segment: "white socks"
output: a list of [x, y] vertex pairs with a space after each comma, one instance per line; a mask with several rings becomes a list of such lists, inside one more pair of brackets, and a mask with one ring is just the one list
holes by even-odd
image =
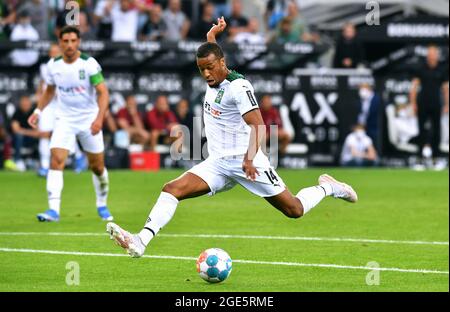
[[324, 198], [333, 194], [332, 186], [328, 183], [324, 183], [319, 186], [310, 187], [301, 190], [296, 196], [302, 204], [303, 208], [303, 215], [304, 215], [317, 205]]
[[63, 171], [53, 170], [49, 170], [47, 178], [47, 186], [48, 198], [49, 208], [56, 211], [59, 215], [60, 212], [61, 194], [63, 187]]
[[40, 164], [41, 168], [45, 169], [49, 169], [50, 165], [50, 161], [51, 155], [50, 148], [49, 143], [50, 145], [50, 139], [46, 138], [41, 138], [39, 141]]
[[[58, 214], [60, 213], [61, 195], [63, 187], [63, 171], [55, 170], [49, 170], [47, 178], [47, 187], [48, 197], [49, 209], [55, 210]], [[93, 174], [93, 182], [97, 198], [96, 202], [98, 207], [102, 207], [107, 205], [107, 199], [109, 188], [109, 182], [107, 169], [105, 168], [103, 173], [100, 177]]]
[[162, 192], [159, 197], [151, 212], [143, 229], [138, 235], [145, 246], [147, 246], [151, 239], [171, 220], [175, 213], [179, 201], [170, 193]]
[[109, 183], [108, 172], [105, 166], [102, 176], [98, 176], [94, 174], [92, 174], [92, 178], [96, 195], [96, 203], [97, 207], [102, 207], [107, 206], [107, 200], [109, 189]]

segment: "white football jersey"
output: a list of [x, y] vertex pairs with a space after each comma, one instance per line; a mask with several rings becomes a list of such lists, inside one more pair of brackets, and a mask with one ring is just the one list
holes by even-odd
[[69, 64], [65, 63], [62, 57], [51, 59], [48, 63], [47, 74], [45, 78], [47, 85], [52, 85], [56, 87], [57, 104], [56, 111], [56, 118], [61, 117], [69, 121], [84, 122], [88, 123], [93, 121], [98, 113], [98, 106], [96, 96], [95, 86], [104, 81], [100, 66], [94, 58], [82, 53], [80, 57], [73, 63]]
[[[49, 72], [48, 66], [49, 68], [48, 62], [46, 63], [42, 63], [40, 66], [40, 77], [42, 82], [43, 80], [42, 91], [43, 93], [46, 89], [48, 84], [47, 84]], [[53, 105], [56, 103], [56, 99], [57, 95], [55, 94], [54, 98], [51, 101], [48, 105], [48, 106]]]
[[203, 108], [204, 112], [204, 116], [205, 130], [208, 143], [209, 158], [220, 158], [230, 156], [244, 155], [248, 149], [250, 138], [251, 129], [241, 116], [259, 107], [254, 94], [254, 90], [250, 82], [241, 75], [233, 71], [227, 77], [219, 86], [215, 88], [207, 87]]
[[40, 75], [41, 79], [44, 83], [43, 84], [43, 90], [44, 92], [47, 87], [48, 75], [48, 63], [42, 63], [40, 66]]

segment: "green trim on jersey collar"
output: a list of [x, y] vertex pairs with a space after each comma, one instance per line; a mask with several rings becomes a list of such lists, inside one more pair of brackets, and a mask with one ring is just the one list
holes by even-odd
[[80, 58], [83, 60], [87, 61], [90, 57], [91, 56], [87, 54], [82, 52], [80, 55]]
[[61, 55], [54, 58], [54, 60], [55, 62], [63, 59], [63, 56]]
[[103, 78], [102, 72], [98, 72], [98, 73], [92, 76], [90, 76], [90, 83], [95, 86], [96, 86], [104, 81], [104, 76]]
[[233, 70], [234, 71], [232, 71], [227, 75], [226, 79], [231, 82], [238, 79], [245, 79], [245, 77], [241, 74]]

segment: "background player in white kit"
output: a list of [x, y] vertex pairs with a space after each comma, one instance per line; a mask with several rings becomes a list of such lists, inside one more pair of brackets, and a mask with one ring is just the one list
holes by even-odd
[[351, 202], [357, 202], [357, 194], [349, 185], [337, 181], [329, 175], [323, 175], [318, 178], [319, 185], [303, 189], [295, 196], [292, 195], [260, 149], [261, 142], [264, 142], [265, 126], [255, 98], [252, 84], [241, 75], [227, 68], [223, 52], [216, 42], [215, 36], [224, 30], [227, 25], [222, 17], [208, 34], [208, 42], [200, 46], [197, 52], [197, 64], [201, 74], [208, 84], [203, 108], [209, 155], [207, 159], [178, 178], [165, 185], [140, 234], [133, 235], [111, 222], [107, 224], [107, 230], [112, 238], [133, 257], [139, 257], [143, 255], [146, 247], [150, 241], [172, 218], [180, 200], [228, 190], [238, 184], [269, 202], [273, 206], [290, 218], [298, 218], [304, 215], [328, 195]]
[[[39, 118], [38, 127], [40, 131], [45, 135], [39, 139], [39, 147], [40, 167], [38, 173], [39, 176], [46, 177], [50, 166], [50, 160], [51, 156], [50, 147], [50, 142], [51, 134], [53, 130], [56, 116], [55, 117], [56, 103], [56, 95], [42, 112]], [[48, 74], [48, 62], [40, 65], [40, 75], [41, 79], [37, 88], [36, 97], [38, 101], [43, 94], [47, 86], [46, 82]], [[85, 157], [83, 153], [76, 142], [74, 146], [75, 162], [75, 171], [78, 173], [84, 170]], [[50, 59], [58, 57], [61, 53], [58, 44], [52, 43], [48, 52], [48, 55]]]
[[61, 31], [59, 38], [59, 44], [63, 55], [48, 62], [47, 88], [38, 102], [38, 107], [28, 121], [32, 127], [37, 127], [41, 112], [51, 101], [56, 94], [56, 100], [55, 123], [50, 143], [51, 155], [50, 169], [47, 178], [47, 188], [49, 209], [43, 213], [37, 215], [38, 221], [59, 221], [61, 194], [63, 187], [63, 172], [66, 160], [70, 152], [72, 152], [77, 138], [87, 155], [90, 168], [93, 172], [93, 181], [96, 194], [96, 200], [98, 215], [104, 220], [112, 221], [113, 217], [107, 209], [107, 199], [109, 188], [108, 173], [104, 165], [104, 145], [102, 132], [103, 120], [108, 109], [109, 99], [108, 90], [104, 81], [100, 66], [95, 59], [79, 51], [80, 39], [80, 32], [76, 27], [66, 26]]

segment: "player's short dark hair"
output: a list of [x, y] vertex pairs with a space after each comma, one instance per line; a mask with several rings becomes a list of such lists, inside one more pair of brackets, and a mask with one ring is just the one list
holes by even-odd
[[64, 34], [72, 33], [75, 33], [77, 36], [77, 38], [80, 38], [80, 32], [78, 28], [73, 26], [67, 25], [68, 26], [64, 26], [60, 32], [59, 37], [61, 40]]
[[218, 59], [224, 58], [224, 53], [220, 46], [217, 44], [208, 42], [203, 44], [198, 48], [197, 53], [197, 58], [203, 58], [207, 57], [211, 54], [215, 55]]

